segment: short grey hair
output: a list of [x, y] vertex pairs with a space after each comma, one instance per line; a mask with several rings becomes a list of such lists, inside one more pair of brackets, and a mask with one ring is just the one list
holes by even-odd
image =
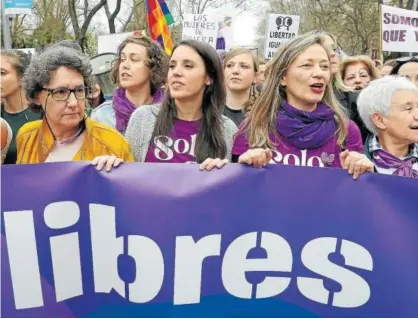
[[32, 107], [34, 107], [35, 103], [34, 101], [37, 94], [42, 91], [42, 88], [50, 81], [53, 74], [59, 67], [66, 67], [74, 69], [83, 76], [85, 85], [90, 88], [92, 87], [92, 69], [89, 58], [85, 55], [77, 50], [71, 48], [60, 46], [54, 46], [47, 49], [34, 57], [25, 73], [22, 81], [22, 85], [25, 90], [26, 96]]
[[358, 111], [361, 118], [367, 129], [374, 134], [377, 135], [377, 130], [371, 118], [374, 113], [378, 113], [384, 116], [388, 116], [392, 106], [392, 96], [399, 90], [410, 90], [418, 93], [418, 88], [407, 78], [400, 76], [388, 76], [372, 81], [371, 81], [367, 87], [361, 91], [357, 101]]

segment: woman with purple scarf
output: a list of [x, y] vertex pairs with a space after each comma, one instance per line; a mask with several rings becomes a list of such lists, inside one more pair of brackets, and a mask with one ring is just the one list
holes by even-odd
[[267, 75], [262, 92], [248, 116], [241, 126], [233, 146], [233, 161], [248, 164], [260, 168], [269, 163], [275, 163], [288, 165], [343, 168], [348, 170], [356, 178], [366, 171], [371, 171], [373, 166], [363, 153], [363, 146], [360, 131], [356, 124], [347, 118], [342, 107], [338, 102], [332, 90], [329, 52], [324, 44], [324, 34], [318, 33], [314, 34], [310, 33], [301, 36], [290, 41], [281, 47], [275, 57], [269, 62]]
[[91, 117], [94, 120], [110, 126], [117, 129], [120, 133], [124, 134], [131, 115], [137, 108], [143, 105], [150, 105], [159, 104], [162, 100], [164, 96], [163, 90], [161, 89], [164, 84], [168, 70], [168, 57], [164, 51], [158, 43], [145, 36], [132, 35], [122, 42], [118, 48], [117, 59], [113, 67], [111, 75], [112, 80], [118, 87], [113, 96], [113, 100], [105, 102], [94, 110]]
[[368, 137], [365, 144], [365, 153], [370, 160], [374, 163], [376, 172], [391, 175], [418, 178], [418, 89], [411, 81], [404, 77], [396, 76], [388, 76], [371, 82], [368, 87], [361, 92], [358, 101], [359, 114], [367, 127], [374, 135]]

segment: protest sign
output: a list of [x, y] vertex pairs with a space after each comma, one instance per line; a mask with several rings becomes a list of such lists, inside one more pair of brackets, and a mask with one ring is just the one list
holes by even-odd
[[297, 37], [298, 33], [300, 20], [300, 16], [280, 14], [270, 14], [267, 21], [266, 32], [265, 49], [264, 58], [269, 60], [269, 59], [273, 58], [279, 47], [284, 43], [296, 37]]
[[383, 46], [383, 51], [398, 52], [414, 52], [418, 53], [418, 11], [412, 11], [384, 5], [382, 5], [382, 14], [381, 18], [382, 28], [382, 34], [381, 34]]
[[182, 39], [185, 40], [191, 39], [205, 42], [209, 43], [212, 47], [216, 49], [216, 46], [219, 28], [222, 21], [222, 17], [219, 14], [213, 13], [211, 14], [185, 14], [183, 20]]
[[272, 165], [260, 170], [236, 163], [211, 172], [201, 172], [195, 164], [124, 164], [110, 173], [98, 172], [90, 163], [75, 162], [8, 166], [2, 168], [1, 276], [1, 317], [270, 317], [416, 317], [418, 313], [418, 181], [413, 179], [367, 173], [356, 181], [344, 170]]
[[117, 50], [119, 46], [124, 40], [130, 36], [134, 35], [146, 35], [146, 34], [145, 30], [136, 30], [138, 31], [120, 33], [116, 34], [112, 34], [102, 35], [98, 36], [98, 54], [105, 53], [117, 53]]

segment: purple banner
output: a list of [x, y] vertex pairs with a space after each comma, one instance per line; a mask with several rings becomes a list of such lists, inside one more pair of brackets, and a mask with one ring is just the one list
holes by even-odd
[[418, 180], [373, 174], [365, 175], [355, 182], [344, 170], [272, 165], [264, 169], [257, 169], [237, 164], [230, 164], [220, 170], [201, 173], [195, 164], [124, 164], [110, 173], [100, 172], [86, 162], [2, 166], [1, 283], [1, 317], [418, 317]]

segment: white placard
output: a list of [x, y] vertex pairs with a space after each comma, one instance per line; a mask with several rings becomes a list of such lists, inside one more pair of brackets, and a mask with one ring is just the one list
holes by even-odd
[[145, 31], [141, 30], [138, 30], [138, 31], [115, 34], [102, 35], [98, 36], [98, 54], [105, 53], [117, 53], [117, 50], [120, 44], [127, 38], [135, 34], [145, 34]]
[[265, 47], [264, 58], [268, 60], [272, 59], [280, 46], [284, 43], [298, 36], [298, 33], [300, 21], [300, 16], [281, 14], [270, 14], [267, 21]]
[[418, 11], [412, 11], [384, 5], [382, 5], [382, 34], [381, 34], [383, 46], [383, 51], [398, 52], [418, 52]]
[[182, 35], [182, 40], [193, 39], [199, 41], [203, 41], [208, 43], [216, 49], [216, 45], [220, 23], [223, 22], [221, 16], [217, 14], [185, 14], [182, 25], [183, 26]]

